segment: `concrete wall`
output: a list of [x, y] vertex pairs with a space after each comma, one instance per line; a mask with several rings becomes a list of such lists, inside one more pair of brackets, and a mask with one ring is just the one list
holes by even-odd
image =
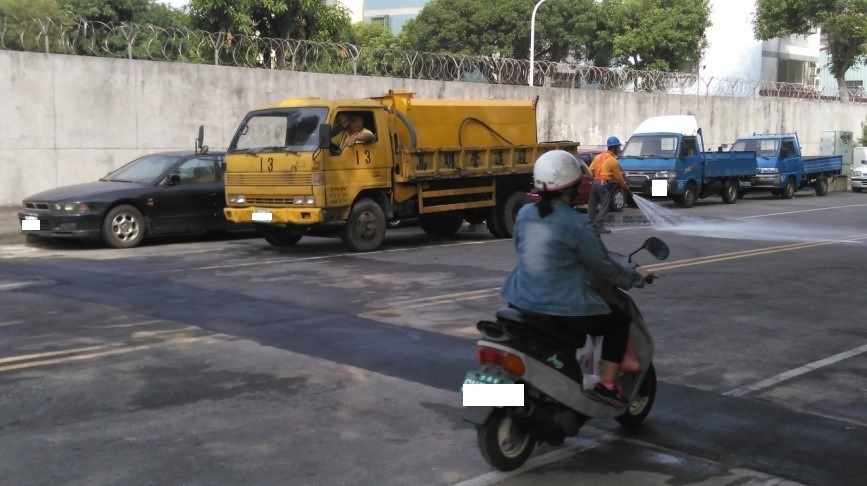
[[818, 154], [822, 130], [848, 130], [858, 133], [867, 113], [864, 105], [764, 98], [758, 99], [671, 95], [427, 81], [307, 73], [175, 63], [0, 51], [0, 206], [17, 206], [26, 195], [57, 186], [94, 180], [139, 155], [159, 150], [193, 148], [198, 125], [205, 125], [205, 143], [216, 150], [225, 148], [244, 114], [252, 108], [285, 98], [300, 96], [340, 97], [373, 96], [395, 89], [414, 91], [419, 97], [532, 99], [539, 95], [539, 140], [576, 140], [585, 145], [601, 145], [610, 133], [625, 139], [644, 118], [665, 114], [695, 114], [703, 127], [708, 148], [733, 141], [740, 133], [798, 131], [806, 154]]

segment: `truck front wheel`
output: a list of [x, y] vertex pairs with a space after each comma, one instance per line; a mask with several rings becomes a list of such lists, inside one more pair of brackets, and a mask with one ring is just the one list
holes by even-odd
[[785, 185], [780, 194], [781, 199], [790, 199], [794, 197], [795, 189], [795, 183], [794, 178], [790, 177], [787, 180]]
[[386, 227], [386, 221], [384, 212], [380, 205], [370, 198], [364, 198], [359, 200], [353, 205], [345, 228], [341, 236], [343, 243], [351, 250], [357, 252], [366, 252], [378, 249], [383, 244]]
[[689, 208], [693, 207], [697, 199], [697, 191], [696, 186], [694, 182], [689, 182], [684, 190], [683, 194], [678, 197], [677, 201], [679, 205], [685, 208]]

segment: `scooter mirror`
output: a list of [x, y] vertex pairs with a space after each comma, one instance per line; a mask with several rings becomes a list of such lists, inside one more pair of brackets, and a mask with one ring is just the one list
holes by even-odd
[[668, 258], [669, 254], [669, 248], [666, 243], [662, 240], [655, 237], [651, 237], [646, 240], [642, 246], [645, 249], [652, 255], [659, 260], [664, 260]]

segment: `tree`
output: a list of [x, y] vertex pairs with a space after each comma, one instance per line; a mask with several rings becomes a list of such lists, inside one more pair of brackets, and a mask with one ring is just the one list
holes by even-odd
[[865, 59], [867, 52], [867, 0], [758, 0], [754, 23], [754, 30], [757, 38], [764, 40], [796, 34], [807, 35], [820, 29], [827, 42], [826, 46], [830, 59], [827, 67], [837, 81], [841, 101], [848, 102], [849, 92], [845, 82], [845, 73], [855, 64]]
[[60, 0], [60, 4], [76, 15], [86, 18], [87, 20], [107, 23], [112, 22], [134, 22], [136, 14], [144, 13], [150, 6], [150, 0]]
[[[512, 58], [525, 59], [529, 57], [530, 24], [532, 11], [537, 0], [433, 0], [428, 2], [416, 18], [407, 22], [401, 34], [408, 48], [421, 51], [442, 52], [471, 55], [499, 55]], [[584, 59], [587, 54], [596, 29], [596, 4], [594, 0], [550, 0], [538, 8], [535, 25], [536, 41], [534, 59], [559, 61], [569, 59]]]
[[213, 32], [228, 32], [259, 36], [268, 38], [342, 42], [351, 36], [351, 24], [348, 11], [341, 5], [326, 5], [323, 0], [191, 0], [190, 9], [194, 24], [198, 27]]
[[[680, 71], [694, 71], [700, 61], [703, 49], [707, 46], [705, 31], [710, 25], [710, 9], [708, 0], [604, 0], [602, 4], [607, 30], [602, 34], [610, 38], [610, 50], [614, 64], [627, 65], [639, 70]], [[604, 50], [606, 44], [598, 44], [597, 48]]]

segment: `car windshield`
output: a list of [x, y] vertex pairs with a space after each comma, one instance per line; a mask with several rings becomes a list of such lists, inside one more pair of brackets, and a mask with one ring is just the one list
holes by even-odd
[[749, 151], [756, 152], [757, 156], [764, 157], [774, 157], [778, 152], [778, 139], [738, 139], [733, 145], [731, 149], [733, 151]]
[[633, 135], [629, 140], [620, 154], [620, 157], [665, 158], [674, 158], [676, 153], [678, 138], [676, 135], [657, 135]]
[[279, 109], [254, 112], [248, 115], [238, 129], [229, 147], [228, 152], [236, 152], [241, 151], [254, 153], [268, 151], [309, 152], [317, 150], [319, 143], [318, 137], [319, 126], [326, 119], [327, 109], [323, 107], [305, 107], [303, 108]]
[[136, 159], [103, 177], [101, 181], [153, 183], [173, 165], [184, 156], [161, 154], [152, 154]]

